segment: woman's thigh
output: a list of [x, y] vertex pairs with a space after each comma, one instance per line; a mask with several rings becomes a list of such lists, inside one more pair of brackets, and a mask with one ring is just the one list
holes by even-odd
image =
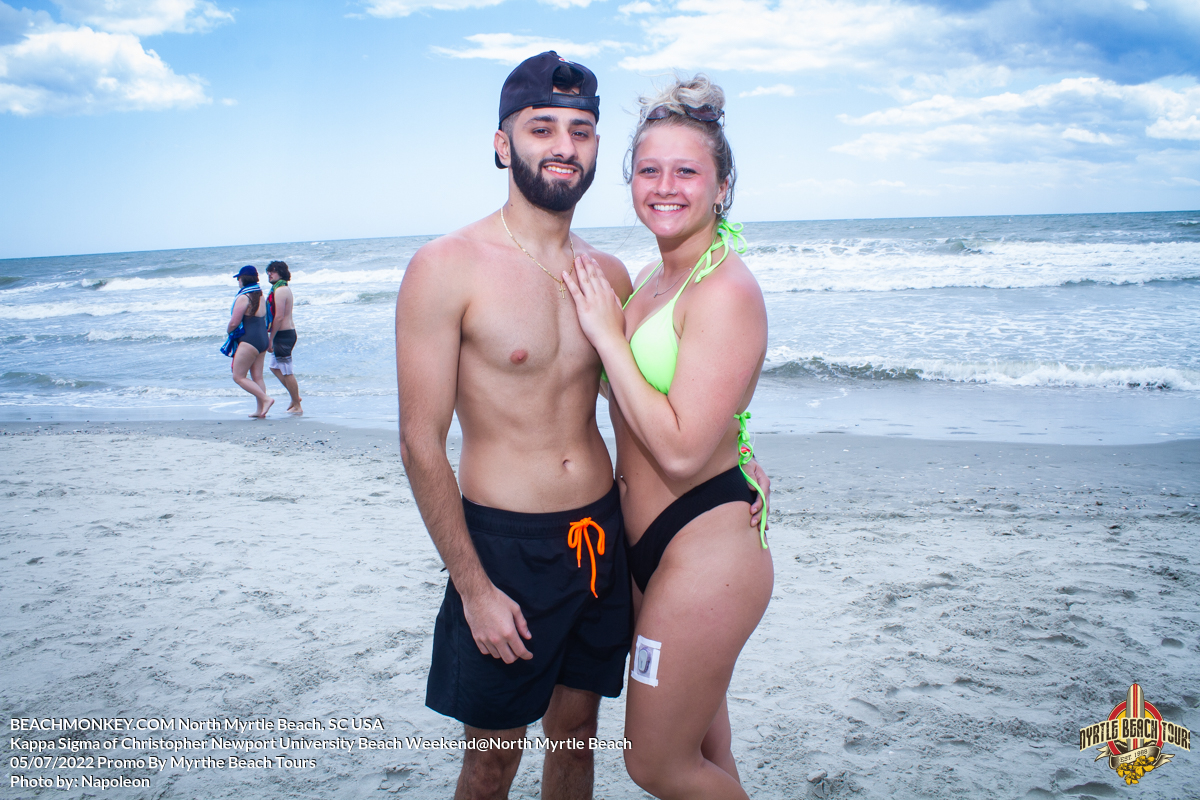
[[251, 365], [250, 370], [252, 378], [257, 382], [262, 383], [262, 379], [265, 360], [267, 353], [264, 351], [259, 353]]
[[636, 635], [661, 643], [656, 687], [630, 679], [625, 732], [637, 750], [659, 759], [694, 758], [723, 700], [737, 657], [765, 611], [774, 582], [770, 553], [761, 549], [757, 532], [747, 524], [747, 503], [734, 503], [721, 506], [692, 521], [672, 540], [647, 587], [636, 621]]
[[259, 350], [244, 342], [240, 342], [234, 354], [232, 366], [234, 376], [244, 376], [252, 367], [260, 355]]

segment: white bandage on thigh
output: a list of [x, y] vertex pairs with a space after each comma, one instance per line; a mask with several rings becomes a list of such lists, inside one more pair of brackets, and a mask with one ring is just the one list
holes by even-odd
[[633, 655], [630, 676], [635, 680], [654, 687], [658, 685], [657, 674], [662, 644], [639, 635]]

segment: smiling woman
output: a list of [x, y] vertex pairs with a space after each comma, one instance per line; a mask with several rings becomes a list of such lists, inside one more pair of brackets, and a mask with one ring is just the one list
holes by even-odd
[[641, 121], [633, 137], [628, 171], [635, 213], [655, 236], [662, 259], [642, 271], [637, 288], [623, 308], [596, 264], [586, 257], [577, 261], [578, 279], [563, 275], [575, 299], [580, 325], [605, 365], [617, 450], [616, 468], [628, 535], [630, 572], [639, 590], [635, 595], [635, 654], [628, 692], [625, 736], [633, 743], [624, 756], [631, 778], [658, 798], [745, 798], [732, 752], [726, 693], [738, 655], [765, 612], [773, 583], [773, 567], [765, 536], [765, 518], [757, 531], [745, 525], [759, 485], [742, 470], [754, 455], [744, 425], [766, 352], [767, 320], [761, 289], [739, 256], [741, 226], [725, 222], [735, 177], [732, 152], [722, 128], [724, 92], [701, 74], [642, 102]]

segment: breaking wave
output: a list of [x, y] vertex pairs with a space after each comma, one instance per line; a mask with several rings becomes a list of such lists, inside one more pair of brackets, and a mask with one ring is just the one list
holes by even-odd
[[822, 380], [901, 381], [934, 381], [1019, 386], [1200, 391], [1200, 371], [1157, 366], [1076, 365], [1053, 362], [995, 362], [975, 363], [928, 359], [915, 359], [910, 362], [896, 362], [885, 359], [852, 359], [811, 356], [764, 367], [764, 376], [782, 379], [808, 378]]

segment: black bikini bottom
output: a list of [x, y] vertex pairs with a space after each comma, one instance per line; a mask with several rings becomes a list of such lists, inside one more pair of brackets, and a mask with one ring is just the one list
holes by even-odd
[[740, 468], [735, 467], [701, 483], [678, 498], [659, 514], [646, 530], [636, 544], [628, 548], [629, 567], [633, 578], [640, 590], [644, 592], [669, 543], [683, 527], [700, 515], [721, 505], [732, 502], [753, 502], [757, 495], [747, 482]]

